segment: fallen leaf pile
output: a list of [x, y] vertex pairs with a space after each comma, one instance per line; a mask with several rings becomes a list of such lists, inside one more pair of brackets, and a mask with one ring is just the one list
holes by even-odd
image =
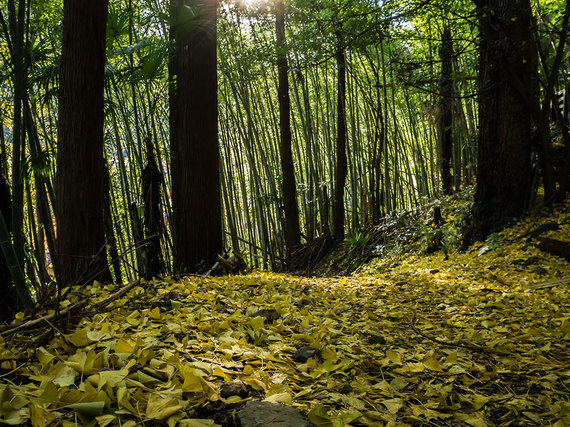
[[[502, 241], [486, 252], [481, 244], [465, 253], [452, 253], [446, 262], [440, 252], [427, 257], [409, 255], [389, 257], [369, 266], [367, 275], [320, 279], [256, 272], [243, 277], [188, 277], [143, 283], [94, 313], [87, 309], [117, 291], [97, 284], [72, 290], [63, 308], [89, 296], [89, 303], [80, 318], [51, 317], [50, 324], [24, 334], [13, 334], [0, 343], [0, 421], [15, 425], [31, 422], [32, 426], [55, 425], [178, 425], [185, 426], [232, 425], [233, 415], [249, 400], [266, 400], [302, 408], [314, 424], [322, 426], [363, 425], [460, 425], [480, 427], [490, 425], [570, 425], [570, 299], [568, 289], [570, 270], [567, 261], [540, 252], [529, 240], [517, 238], [537, 222], [523, 222], [501, 234]], [[565, 225], [557, 236], [568, 232]]]

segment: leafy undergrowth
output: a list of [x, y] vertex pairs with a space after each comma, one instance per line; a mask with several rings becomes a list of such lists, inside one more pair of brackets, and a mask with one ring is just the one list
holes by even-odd
[[[96, 285], [71, 290], [62, 312], [88, 296], [91, 301], [76, 314], [70, 309], [65, 322], [54, 315], [47, 325], [36, 324], [15, 334], [0, 332], [7, 340], [1, 344], [0, 420], [11, 424], [54, 425], [179, 425], [184, 426], [233, 425], [234, 415], [247, 400], [266, 400], [301, 407], [315, 425], [461, 425], [477, 427], [491, 425], [570, 425], [570, 267], [566, 261], [541, 252], [524, 234], [546, 222], [555, 220], [561, 227], [544, 235], [570, 241], [565, 209], [549, 217], [528, 219], [464, 253], [451, 252], [447, 261], [441, 251], [428, 256], [396, 254], [368, 265], [358, 276], [318, 279], [257, 272], [244, 276], [211, 278], [192, 276], [177, 280], [154, 281], [135, 286], [118, 299], [115, 290]], [[223, 383], [242, 382], [248, 389], [232, 397], [221, 392]], [[296, 351], [307, 346], [313, 347], [315, 357], [304, 360]]]

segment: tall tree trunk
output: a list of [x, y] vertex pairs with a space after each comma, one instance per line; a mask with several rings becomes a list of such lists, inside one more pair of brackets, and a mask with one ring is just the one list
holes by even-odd
[[176, 12], [175, 47], [171, 69], [175, 76], [175, 92], [172, 99], [174, 106], [170, 117], [171, 130], [172, 191], [174, 230], [174, 268], [178, 271], [198, 271], [204, 263], [209, 264], [223, 249], [217, 118], [216, 20], [217, 0], [194, 1], [178, 0]]
[[442, 65], [441, 72], [440, 95], [441, 93], [439, 122], [440, 130], [439, 135], [440, 139], [442, 188], [444, 194], [451, 194], [452, 190], [452, 176], [451, 169], [452, 165], [453, 143], [453, 87], [452, 72], [453, 44], [449, 27], [447, 26], [443, 29], [440, 51], [440, 57]]
[[12, 209], [11, 218], [12, 224], [11, 228], [13, 239], [13, 248], [19, 265], [23, 267], [24, 261], [24, 236], [23, 231], [24, 203], [23, 198], [24, 192], [22, 168], [25, 155], [25, 133], [23, 123], [23, 102], [26, 89], [26, 78], [27, 72], [24, 59], [25, 22], [26, 0], [19, 0], [17, 10], [14, 0], [8, 0], [9, 18], [12, 41], [13, 80], [14, 92], [14, 108], [12, 148]]
[[161, 250], [160, 240], [163, 233], [164, 225], [163, 217], [160, 205], [161, 195], [161, 187], [164, 181], [157, 164], [153, 148], [151, 137], [147, 135], [146, 142], [146, 150], [147, 164], [142, 173], [142, 196], [144, 203], [144, 229], [146, 242], [145, 243], [145, 279], [149, 280], [163, 273], [164, 265]]
[[285, 35], [285, 17], [284, 4], [283, 0], [276, 0], [275, 5], [276, 10], [275, 14], [277, 62], [279, 86], [278, 87], [280, 142], [279, 148], [281, 165], [283, 180], [283, 202], [285, 218], [285, 233], [287, 262], [294, 247], [300, 244], [300, 235], [299, 212], [296, 195], [296, 184], [294, 167], [291, 146], [292, 142], [290, 118], [290, 104], [288, 70]]
[[346, 61], [344, 49], [344, 44], [341, 29], [336, 29], [335, 34], [337, 39], [336, 44], [336, 51], [335, 55], [338, 75], [337, 80], [337, 125], [336, 158], [335, 181], [333, 205], [333, 237], [341, 240], [344, 236], [344, 188], [346, 181], [348, 165], [347, 166], [346, 145], [346, 112], [345, 108], [346, 100]]
[[[4, 323], [11, 320], [13, 315], [17, 312], [16, 301], [16, 297], [12, 283], [11, 270], [10, 272], [9, 265], [3, 252], [0, 252], [0, 323]], [[11, 199], [9, 185], [4, 176], [0, 173], [0, 215], [2, 215], [1, 221], [5, 221], [7, 244], [12, 243], [8, 232], [11, 228]], [[1, 232], [1, 223], [0, 230]]]
[[57, 201], [58, 246], [60, 266], [60, 286], [69, 285], [81, 280], [111, 281], [106, 257], [104, 223], [104, 182], [103, 131], [104, 113], [103, 108], [106, 18], [107, 14], [107, 0], [65, 0], [64, 5], [63, 31], [59, 104], [59, 117], [56, 183]]
[[113, 272], [114, 283], [122, 283], [122, 277], [120, 261], [118, 250], [117, 240], [115, 236], [115, 230], [111, 205], [111, 180], [109, 170], [105, 165], [104, 170], [104, 220], [105, 234], [110, 258], [110, 262]]
[[26, 311], [32, 304], [32, 299], [23, 274], [23, 265], [18, 262], [14, 248], [11, 242], [9, 231], [11, 220], [11, 206], [10, 193], [8, 183], [4, 177], [0, 174], [0, 245], [1, 249], [0, 256], [0, 290], [2, 293], [0, 296], [0, 307], [3, 313], [0, 313], [0, 321], [3, 322], [10, 319], [11, 315], [19, 311]]
[[538, 94], [535, 47], [531, 39], [531, 10], [529, 0], [476, 0], [480, 23], [479, 128], [477, 186], [474, 203], [472, 228], [469, 240], [484, 239], [488, 233], [503, 226], [509, 219], [521, 215], [528, 206], [531, 166], [531, 108], [528, 99], [536, 99]]

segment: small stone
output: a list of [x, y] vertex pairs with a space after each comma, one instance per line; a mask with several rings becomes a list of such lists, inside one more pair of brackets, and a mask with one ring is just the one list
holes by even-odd
[[249, 396], [249, 393], [246, 386], [242, 383], [238, 382], [226, 382], [221, 385], [220, 391], [220, 396], [223, 398], [227, 398], [231, 396], [238, 396], [242, 398], [245, 398]]
[[349, 384], [347, 384], [349, 383], [345, 384], [339, 388], [339, 393], [344, 394], [348, 394], [353, 391], [353, 387]]
[[309, 427], [313, 426], [304, 413], [299, 409], [291, 407], [286, 405], [273, 403], [264, 401], [248, 401], [243, 409], [237, 415], [237, 425], [241, 427]]
[[547, 273], [548, 275], [548, 270], [540, 266], [535, 266], [531, 271], [541, 277], [546, 275]]
[[255, 317], [260, 316], [265, 318], [266, 323], [272, 323], [280, 318], [279, 314], [276, 310], [272, 309], [263, 309], [251, 314], [251, 317]]
[[322, 355], [321, 350], [313, 347], [308, 346], [304, 346], [299, 348], [293, 356], [293, 360], [298, 362], [305, 363], [310, 358], [317, 358], [322, 360]]
[[439, 273], [440, 270], [438, 269], [433, 269], [428, 272], [431, 274], [435, 274]]
[[312, 301], [308, 299], [304, 298], [294, 303], [294, 305], [298, 307], [303, 307], [312, 304]]
[[385, 344], [386, 342], [385, 338], [383, 336], [379, 335], [369, 334], [366, 339], [369, 344]]
[[536, 256], [531, 256], [525, 260], [523, 265], [528, 266], [536, 264], [539, 262], [540, 262], [540, 258]]

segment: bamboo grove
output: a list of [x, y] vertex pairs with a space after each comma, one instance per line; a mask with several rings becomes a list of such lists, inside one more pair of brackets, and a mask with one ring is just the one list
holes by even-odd
[[[339, 111], [339, 62], [342, 57], [347, 170], [342, 209], [344, 236], [358, 236], [362, 229], [399, 210], [414, 208], [436, 197], [474, 184], [476, 166], [478, 29], [475, 7], [468, 1], [441, 1], [293, 0], [285, 2], [285, 32], [279, 45], [275, 37], [276, 5], [271, 1], [223, 0], [218, 7], [218, 119], [225, 247], [239, 249], [253, 267], [282, 269], [286, 258], [282, 176], [279, 150], [278, 57], [284, 55], [288, 62], [292, 147], [302, 243], [334, 234], [333, 203], [338, 162], [336, 146]], [[108, 179], [105, 225], [106, 247], [116, 281], [131, 281], [140, 275], [141, 256], [136, 247], [143, 238], [144, 202], [141, 187], [151, 182], [160, 189], [161, 246], [165, 272], [172, 272], [171, 200], [168, 67], [172, 38], [169, 18], [171, 5], [165, 0], [110, 0], [107, 22], [104, 114], [105, 161]], [[0, 49], [2, 65], [0, 103], [2, 174], [8, 178], [12, 198], [11, 221], [14, 255], [24, 267], [28, 286], [39, 295], [49, 289], [56, 241], [54, 180], [57, 147], [58, 71], [61, 47], [62, 1], [34, 0], [2, 0]], [[563, 27], [564, 1], [543, 0], [532, 2], [543, 66], [551, 66]], [[565, 88], [569, 64], [565, 50], [556, 89]], [[454, 142], [446, 145], [444, 133]]]

